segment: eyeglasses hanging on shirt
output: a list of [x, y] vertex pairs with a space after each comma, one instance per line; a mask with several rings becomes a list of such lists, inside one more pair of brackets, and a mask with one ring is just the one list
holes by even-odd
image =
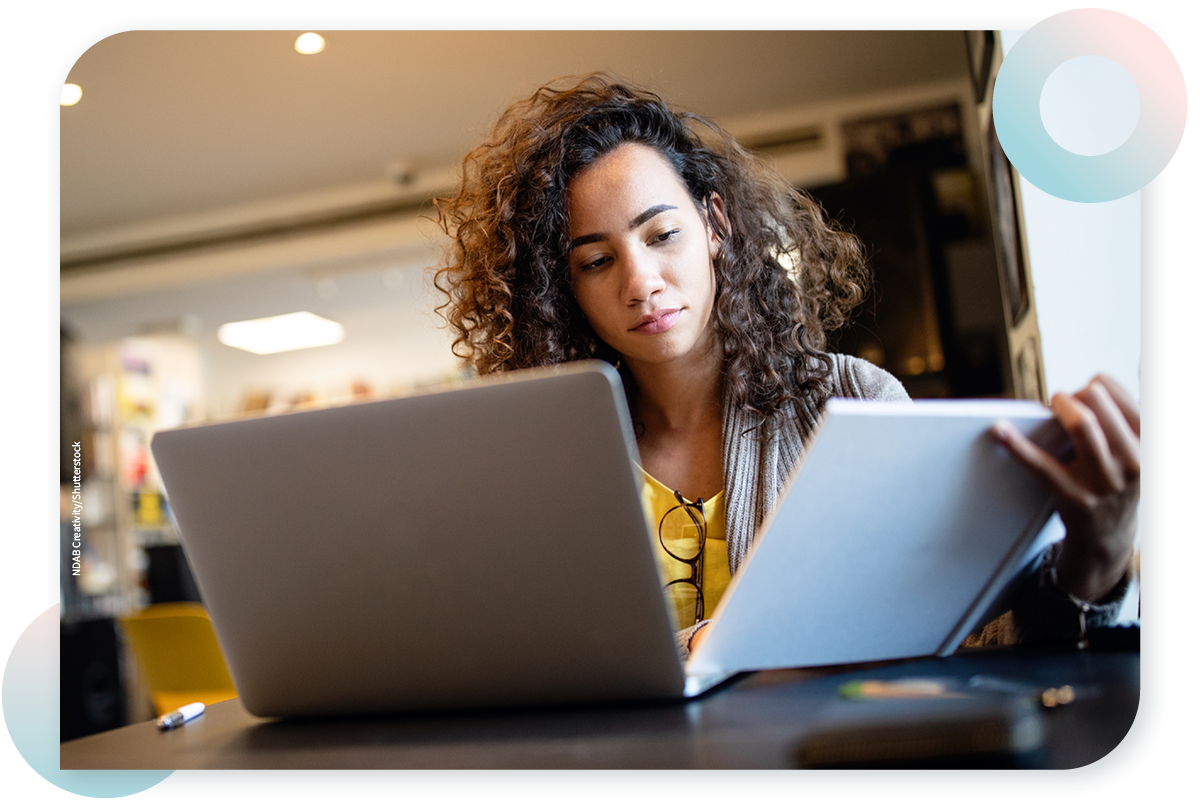
[[694, 609], [693, 625], [703, 619], [705, 610], [702, 586], [703, 578], [703, 564], [707, 525], [704, 509], [704, 500], [700, 497], [694, 502], [688, 502], [678, 490], [673, 493], [678, 504], [667, 511], [660, 521], [658, 528], [660, 542], [665, 552], [672, 558], [689, 567], [690, 576], [670, 581], [664, 588], [677, 609]]

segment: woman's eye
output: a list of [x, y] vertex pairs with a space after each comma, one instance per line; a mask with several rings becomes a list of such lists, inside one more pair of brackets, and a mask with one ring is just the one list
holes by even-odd
[[584, 272], [589, 271], [603, 265], [607, 260], [607, 256], [602, 256], [580, 264], [579, 269]]
[[678, 229], [672, 229], [659, 234], [653, 238], [653, 242], [657, 243], [666, 242], [681, 231]]

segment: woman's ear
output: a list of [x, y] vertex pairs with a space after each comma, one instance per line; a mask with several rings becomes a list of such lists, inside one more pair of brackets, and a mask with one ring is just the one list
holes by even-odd
[[707, 218], [709, 233], [709, 244], [710, 256], [715, 258], [720, 248], [721, 242], [727, 237], [729, 230], [728, 220], [725, 214], [721, 196], [714, 191], [706, 198]]

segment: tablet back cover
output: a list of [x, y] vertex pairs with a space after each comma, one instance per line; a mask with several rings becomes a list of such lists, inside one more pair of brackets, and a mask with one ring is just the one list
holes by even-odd
[[714, 628], [688, 663], [689, 673], [800, 667], [894, 659], [948, 653], [983, 620], [979, 619], [1016, 571], [1051, 512], [1051, 491], [988, 435], [989, 427], [1003, 417], [1053, 452], [1062, 452], [1066, 437], [1044, 406], [1022, 401], [926, 401], [891, 403], [830, 399], [821, 429], [796, 467], [772, 514], [766, 519], [751, 554], [714, 613]]

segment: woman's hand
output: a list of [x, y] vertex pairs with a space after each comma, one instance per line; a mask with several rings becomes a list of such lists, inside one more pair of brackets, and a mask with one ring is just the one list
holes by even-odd
[[1106, 595], [1121, 581], [1130, 563], [1137, 526], [1136, 512], [1140, 493], [1140, 414], [1137, 402], [1109, 376], [1099, 375], [1075, 395], [1056, 394], [1050, 403], [1053, 411], [1074, 445], [1074, 456], [1062, 463], [1038, 447], [1007, 422], [997, 423], [992, 433], [1024, 465], [1044, 478], [1055, 491], [1056, 507], [1067, 529], [1055, 564], [1059, 586], [1082, 600], [1095, 603]]

